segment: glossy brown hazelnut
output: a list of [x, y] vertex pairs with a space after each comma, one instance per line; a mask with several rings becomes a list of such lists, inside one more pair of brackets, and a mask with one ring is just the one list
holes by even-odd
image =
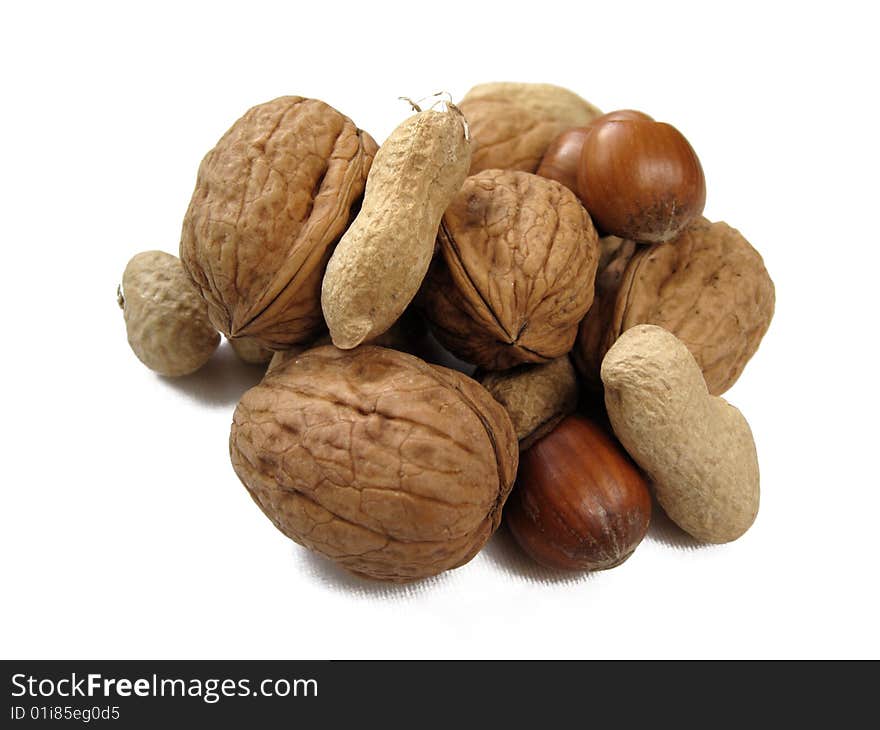
[[601, 570], [617, 566], [629, 557], [647, 532], [651, 513], [651, 499], [645, 478], [613, 436], [582, 415], [572, 415], [561, 421], [555, 429], [522, 454], [514, 490], [504, 510], [504, 519], [517, 542], [535, 561], [547, 567], [574, 570]]
[[540, 176], [555, 180], [579, 195], [578, 184], [578, 170], [580, 166], [583, 147], [586, 136], [596, 124], [611, 119], [635, 119], [652, 120], [650, 116], [636, 110], [617, 110], [601, 116], [594, 120], [587, 126], [569, 129], [560, 134], [550, 145], [546, 151], [536, 172]]
[[589, 128], [592, 129], [608, 121], [619, 120], [630, 120], [653, 121], [653, 117], [643, 112], [630, 109], [623, 109], [609, 112], [596, 118], [589, 124]]
[[554, 139], [546, 151], [536, 172], [540, 176], [555, 180], [566, 186], [576, 194], [578, 194], [578, 185], [577, 178], [584, 141], [591, 127], [580, 127], [567, 130]]
[[609, 119], [594, 125], [584, 142], [578, 176], [578, 187], [581, 199], [600, 231], [641, 242], [652, 243], [670, 240], [703, 211], [706, 195], [704, 174], [697, 155], [684, 136], [669, 124], [638, 118], [632, 119]]

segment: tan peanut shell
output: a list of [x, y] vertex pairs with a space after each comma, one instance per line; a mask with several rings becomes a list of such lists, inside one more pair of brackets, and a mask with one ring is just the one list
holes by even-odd
[[320, 302], [321, 279], [331, 251], [351, 221], [360, 198], [377, 145], [370, 136], [340, 112], [318, 100], [288, 95], [252, 108], [231, 127], [201, 162], [193, 195], [183, 223], [180, 252], [184, 266], [208, 304], [212, 324], [230, 338], [251, 337], [268, 349], [281, 349], [313, 339], [324, 327]]
[[735, 383], [769, 327], [775, 309], [775, 290], [761, 256], [737, 230], [722, 222], [712, 223], [702, 218], [692, 223], [675, 241], [647, 246], [621, 246], [608, 254], [610, 259], [597, 281], [596, 302], [581, 324], [575, 350], [575, 362], [586, 379], [595, 381], [602, 358], [621, 333], [638, 324], [655, 324], [672, 332], [688, 346], [701, 368], [711, 394], [720, 395]]
[[506, 412], [478, 383], [460, 373], [431, 365], [409, 354], [367, 345], [345, 351], [327, 345], [303, 353], [269, 372], [260, 384], [245, 394], [235, 411], [229, 443], [233, 468], [258, 505], [281, 531], [299, 544], [323, 554], [355, 573], [378, 579], [403, 582], [433, 575], [469, 562], [497, 528], [503, 506], [511, 488], [518, 461], [517, 440]]
[[574, 412], [578, 404], [579, 391], [576, 373], [568, 357], [564, 356], [545, 364], [525, 365], [505, 371], [481, 373], [478, 380], [505, 409], [510, 417], [520, 443], [520, 450], [525, 451], [536, 441], [551, 431], [566, 416]]
[[519, 364], [548, 362], [569, 352], [574, 343], [578, 326], [591, 304], [598, 251], [597, 235], [589, 216], [575, 195], [560, 183], [521, 171], [487, 170], [468, 178], [445, 212], [438, 237], [442, 258], [434, 263], [419, 300], [438, 340], [459, 358], [490, 370], [502, 370]]
[[638, 325], [625, 331], [607, 353], [601, 367], [607, 412], [616, 436], [627, 451], [653, 481], [658, 501], [673, 521], [696, 538], [713, 543], [729, 542], [741, 536], [754, 522], [759, 506], [759, 474], [756, 450], [749, 425], [739, 411], [721, 398], [710, 395], [698, 364], [684, 343], [668, 331], [653, 325]]
[[124, 271], [120, 293], [120, 304], [123, 308], [129, 344], [136, 355], [147, 367], [163, 375], [173, 377], [190, 374], [206, 363], [219, 344], [219, 334], [209, 321], [205, 303], [190, 281], [177, 257], [161, 251], [147, 251], [136, 255], [129, 261]]
[[383, 333], [399, 318], [419, 289], [431, 260], [441, 216], [464, 180], [470, 163], [470, 143], [464, 118], [454, 107], [446, 111], [425, 110], [410, 117], [395, 129], [379, 150], [367, 181], [363, 205], [357, 217], [340, 241], [327, 266], [323, 281], [321, 299], [324, 316], [334, 344], [343, 349], [352, 348]]
[[476, 85], [466, 94], [459, 105], [469, 123], [475, 144], [470, 174], [493, 168], [535, 172], [545, 152], [553, 140], [566, 129], [585, 126], [601, 114], [600, 110], [570, 90], [552, 84], [499, 82]]

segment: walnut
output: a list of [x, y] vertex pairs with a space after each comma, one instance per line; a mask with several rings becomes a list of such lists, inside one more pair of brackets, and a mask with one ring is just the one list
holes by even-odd
[[539, 365], [525, 365], [501, 372], [478, 373], [474, 375], [497, 401], [504, 406], [510, 417], [520, 443], [520, 450], [525, 451], [535, 442], [550, 432], [566, 416], [574, 412], [578, 404], [579, 390], [575, 370], [567, 355], [545, 364]]
[[456, 356], [490, 370], [506, 369], [525, 362], [542, 363], [560, 357], [573, 347], [578, 324], [591, 304], [598, 251], [597, 235], [588, 214], [572, 192], [557, 182], [519, 171], [486, 170], [468, 179], [443, 216], [438, 238], [443, 260], [436, 260], [421, 293], [421, 303], [438, 340]]
[[700, 365], [710, 393], [718, 396], [732, 386], [757, 348], [772, 319], [775, 302], [774, 286], [759, 254], [737, 230], [722, 222], [714, 223], [699, 218], [674, 241], [644, 247], [622, 246], [609, 256], [609, 262], [596, 283], [596, 302], [581, 324], [574, 352], [576, 365], [587, 380], [595, 384], [602, 358], [611, 346], [624, 331], [638, 324], [655, 324], [671, 332], [684, 342]]
[[320, 297], [321, 278], [333, 248], [357, 210], [377, 144], [345, 116], [321, 101], [290, 95], [256, 106], [239, 119], [202, 161], [192, 198], [183, 223], [180, 253], [185, 268], [207, 302], [212, 323], [229, 338], [249, 336], [268, 349], [281, 349], [313, 338], [323, 327]]
[[235, 412], [229, 445], [234, 469], [261, 509], [289, 538], [332, 559], [353, 572], [378, 579], [407, 582], [468, 563], [496, 529], [516, 472], [518, 453], [516, 437], [506, 412], [481, 385], [460, 373], [426, 363], [411, 355], [375, 346], [361, 346], [349, 352], [326, 346], [307, 351], [271, 370], [261, 383], [245, 394]]
[[561, 133], [569, 128], [585, 126], [601, 114], [600, 110], [576, 94], [564, 88], [548, 84], [512, 83], [488, 83], [473, 87], [458, 104], [468, 121], [475, 144], [470, 171], [471, 175], [490, 168], [511, 169], [535, 172], [550, 143]]

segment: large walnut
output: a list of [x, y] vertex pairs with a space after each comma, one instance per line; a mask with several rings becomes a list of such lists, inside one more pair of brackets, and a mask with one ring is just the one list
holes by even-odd
[[613, 238], [603, 239], [606, 266], [597, 276], [595, 303], [581, 324], [574, 352], [575, 364], [589, 383], [596, 384], [600, 365], [605, 354], [624, 331], [638, 324], [654, 324], [670, 331], [686, 344], [701, 368], [710, 393], [718, 396], [732, 386], [757, 348], [772, 319], [775, 302], [774, 286], [759, 254], [737, 230], [722, 222], [714, 223], [699, 218], [674, 241], [650, 246], [638, 246]]
[[482, 386], [458, 372], [430, 365], [411, 355], [379, 347], [363, 346], [346, 352], [327, 345], [306, 352], [271, 370], [260, 384], [246, 393], [235, 411], [229, 446], [234, 469], [259, 506], [281, 531], [300, 544], [324, 554], [354, 572], [383, 580], [406, 581], [433, 575], [469, 562], [496, 529], [519, 462], [517, 440], [507, 413]]
[[459, 105], [467, 120], [475, 143], [470, 172], [472, 174], [491, 168], [512, 169], [535, 173], [545, 152], [553, 140], [566, 129], [585, 126], [601, 114], [600, 110], [568, 89], [549, 84], [509, 83], [488, 83], [475, 86], [465, 96]]
[[321, 278], [332, 250], [356, 212], [377, 144], [345, 116], [321, 101], [292, 96], [257, 105], [240, 118], [201, 162], [192, 198], [183, 223], [180, 254], [185, 268], [207, 302], [212, 324], [230, 338], [249, 337], [271, 349], [281, 349], [313, 338], [324, 327], [320, 299]]
[[572, 349], [579, 323], [591, 304], [598, 253], [597, 235], [588, 214], [573, 193], [558, 182], [520, 171], [487, 170], [468, 178], [444, 215], [438, 237], [443, 259], [436, 261], [425, 283], [420, 301], [439, 341], [459, 358], [494, 371], [529, 362], [542, 363], [560, 357]]

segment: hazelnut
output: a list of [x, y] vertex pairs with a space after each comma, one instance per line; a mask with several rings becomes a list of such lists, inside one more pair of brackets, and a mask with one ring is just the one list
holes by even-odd
[[545, 153], [537, 170], [536, 174], [546, 178], [555, 180], [578, 194], [577, 179], [577, 174], [585, 138], [590, 131], [590, 127], [579, 127], [567, 130], [553, 140]]
[[651, 120], [652, 118], [642, 112], [631, 110], [617, 110], [598, 117], [586, 126], [566, 130], [553, 140], [545, 153], [535, 174], [558, 181], [579, 195], [577, 178], [580, 165], [583, 147], [586, 137], [596, 124], [612, 119], [636, 119]]
[[514, 537], [526, 553], [539, 563], [548, 567], [575, 570], [601, 570], [617, 566], [629, 557], [646, 534], [651, 515], [651, 498], [644, 477], [615, 439], [596, 424], [581, 415], [572, 415], [563, 420], [554, 430], [522, 454], [514, 490], [504, 511], [505, 521]]
[[608, 121], [617, 120], [631, 120], [654, 121], [653, 117], [643, 112], [629, 109], [622, 109], [609, 112], [596, 118], [590, 123], [589, 128], [592, 129]]
[[703, 212], [706, 194], [704, 173], [695, 152], [682, 134], [669, 124], [638, 118], [632, 119], [609, 119], [594, 125], [584, 142], [578, 176], [578, 186], [581, 199], [600, 231], [641, 242], [653, 243], [671, 240], [690, 222]]

